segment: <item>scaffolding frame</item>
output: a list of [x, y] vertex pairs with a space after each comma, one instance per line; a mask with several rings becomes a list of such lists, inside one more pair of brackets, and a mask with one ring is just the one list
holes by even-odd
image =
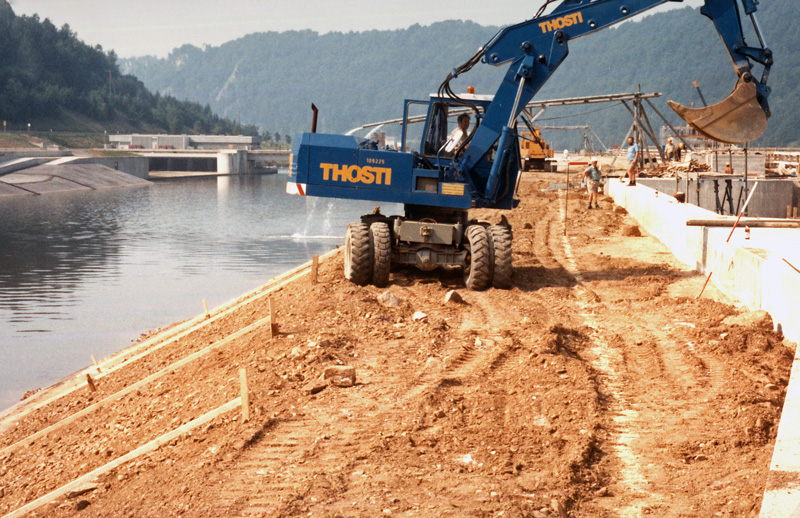
[[[675, 136], [683, 143], [687, 151], [692, 149], [688, 142], [681, 136], [649, 99], [661, 97], [659, 92], [642, 93], [639, 85], [637, 92], [557, 99], [531, 102], [527, 104], [522, 113], [531, 124], [549, 107], [614, 102], [618, 102], [624, 106], [632, 116], [633, 121], [620, 147], [625, 147], [628, 137], [633, 135], [635, 142], [639, 144], [642, 151], [639, 155], [638, 169], [643, 169], [645, 165], [654, 163], [647, 144], [648, 138], [657, 150], [662, 162], [666, 162], [665, 157], [645, 108], [644, 103], [648, 105], [670, 129]], [[534, 113], [535, 108], [539, 110]]]

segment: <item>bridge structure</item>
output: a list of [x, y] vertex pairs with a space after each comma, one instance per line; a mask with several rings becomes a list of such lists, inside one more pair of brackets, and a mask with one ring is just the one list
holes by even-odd
[[241, 149], [199, 150], [162, 150], [139, 149], [128, 152], [147, 159], [149, 172], [175, 172], [200, 173], [222, 175], [233, 175], [256, 174], [274, 170], [278, 167], [288, 165], [290, 152], [281, 150], [245, 150]]

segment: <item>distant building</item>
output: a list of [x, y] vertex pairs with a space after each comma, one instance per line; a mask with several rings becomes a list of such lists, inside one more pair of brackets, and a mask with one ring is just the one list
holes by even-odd
[[129, 135], [109, 135], [109, 147], [116, 149], [133, 150], [219, 150], [225, 149], [244, 150], [249, 150], [258, 148], [261, 142], [261, 137], [212, 135], [156, 135], [133, 134]]

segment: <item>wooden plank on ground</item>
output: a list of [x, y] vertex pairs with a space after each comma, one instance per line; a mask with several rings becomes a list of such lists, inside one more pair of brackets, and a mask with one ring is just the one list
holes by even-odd
[[0, 456], [16, 450], [37, 439], [55, 431], [100, 408], [123, 397], [128, 394], [137, 390], [147, 384], [158, 379], [191, 362], [207, 354], [256, 329], [269, 323], [269, 317], [258, 321], [219, 341], [202, 349], [135, 383], [109, 396], [104, 399], [69, 416], [54, 424], [0, 450]]
[[1, 518], [18, 518], [54, 500], [133, 459], [150, 452], [167, 443], [179, 436], [202, 425], [219, 416], [238, 407], [241, 403], [241, 398], [237, 398], [195, 419], [184, 425], [145, 444], [107, 464], [100, 467], [41, 497], [6, 515]]
[[[100, 365], [104, 369], [102, 373], [97, 374], [96, 380], [125, 367], [159, 349], [174, 342], [252, 302], [263, 297], [310, 272], [311, 260], [295, 268], [274, 277], [265, 284], [241, 296], [231, 300], [213, 309], [211, 318], [207, 318], [204, 314], [170, 328], [148, 339], [102, 361]], [[5, 426], [11, 426], [25, 416], [58, 400], [85, 386], [85, 375], [88, 369], [76, 374], [73, 378], [65, 380], [54, 386], [55, 394], [51, 391], [44, 391], [33, 400], [19, 409], [0, 413], [0, 431]], [[342, 250], [337, 248], [322, 255], [319, 260], [329, 260]]]

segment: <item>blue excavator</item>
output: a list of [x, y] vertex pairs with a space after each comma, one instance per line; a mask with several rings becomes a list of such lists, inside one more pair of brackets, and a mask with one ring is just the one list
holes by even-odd
[[[383, 215], [378, 209], [347, 226], [343, 270], [348, 280], [360, 285], [387, 285], [392, 265], [412, 265], [426, 271], [441, 267], [462, 268], [467, 289], [508, 288], [512, 285], [512, 229], [505, 223], [494, 225], [468, 219], [469, 208], [513, 209], [519, 202], [516, 196], [520, 167], [517, 121], [523, 109], [567, 57], [571, 40], [593, 33], [667, 2], [684, 0], [546, 0], [532, 19], [502, 29], [462, 65], [454, 69], [428, 100], [405, 100], [399, 147], [382, 145], [372, 138], [316, 133], [317, 110], [315, 106], [311, 132], [296, 135], [286, 192], [292, 194], [404, 204], [404, 215]], [[670, 106], [691, 126], [710, 138], [727, 143], [747, 143], [763, 135], [769, 115], [767, 80], [773, 60], [756, 18], [758, 0], [706, 0], [699, 11], [713, 22], [733, 63], [738, 80], [732, 94], [715, 105], [694, 109], [669, 101]], [[493, 96], [453, 92], [449, 83], [480, 63], [507, 67], [502, 83]], [[742, 22], [749, 17], [759, 44], [750, 47], [745, 41]], [[424, 130], [410, 134], [411, 126], [424, 122]], [[754, 75], [754, 64], [760, 65], [760, 79]]]

